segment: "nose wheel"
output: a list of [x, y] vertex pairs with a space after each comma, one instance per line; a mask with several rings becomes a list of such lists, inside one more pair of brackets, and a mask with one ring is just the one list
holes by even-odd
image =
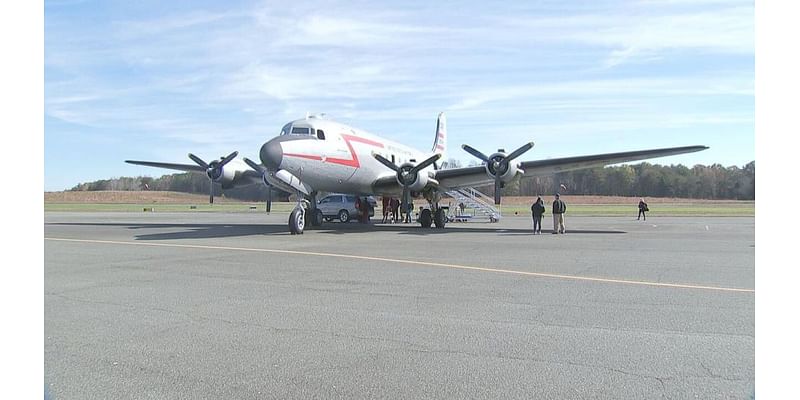
[[305, 226], [305, 210], [302, 208], [295, 208], [291, 213], [289, 219], [289, 225], [290, 231], [292, 235], [303, 234]]
[[303, 234], [306, 222], [306, 208], [309, 202], [301, 197], [296, 206], [290, 214], [289, 220], [288, 222], [291, 234], [294, 235], [299, 234]]

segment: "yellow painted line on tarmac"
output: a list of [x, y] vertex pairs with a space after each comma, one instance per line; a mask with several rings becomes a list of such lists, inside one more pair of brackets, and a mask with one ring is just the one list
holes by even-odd
[[477, 271], [510, 274], [568, 280], [572, 280], [622, 284], [657, 287], [708, 290], [718, 291], [754, 293], [755, 289], [737, 288], [658, 282], [618, 279], [559, 274], [481, 267], [433, 262], [344, 254], [274, 249], [252, 248], [219, 246], [137, 242], [59, 238], [52, 238], [44, 237], [45, 240], [53, 241], [87, 243], [159, 247], [216, 250], [252, 252], [274, 253], [326, 257], [330, 257], [374, 261], [423, 266], [448, 268]]

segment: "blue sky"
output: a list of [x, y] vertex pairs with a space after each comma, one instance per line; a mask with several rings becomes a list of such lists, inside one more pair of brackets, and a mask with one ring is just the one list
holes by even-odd
[[536, 144], [523, 160], [697, 144], [712, 146], [705, 152], [652, 160], [657, 163], [742, 165], [755, 159], [754, 110], [754, 7], [752, 1], [689, 0], [638, 1], [526, 2], [500, 7], [478, 2], [276, 2], [224, 1], [135, 2], [62, 0], [45, 2], [45, 190], [63, 190], [82, 182], [120, 176], [159, 176], [172, 171], [127, 165], [122, 160], [134, 159], [189, 163], [188, 151], [209, 159], [238, 150], [241, 156], [256, 158], [261, 144], [276, 134], [284, 123], [310, 112], [325, 112], [329, 117], [426, 150], [431, 145], [437, 112], [448, 113], [449, 155], [468, 163], [472, 158], [458, 147], [465, 142], [488, 153], [500, 147], [511, 150], [532, 139]]

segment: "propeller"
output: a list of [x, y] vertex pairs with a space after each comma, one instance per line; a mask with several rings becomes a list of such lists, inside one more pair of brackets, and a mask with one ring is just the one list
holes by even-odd
[[219, 161], [215, 160], [208, 163], [191, 153], [187, 156], [198, 165], [206, 169], [206, 173], [209, 178], [210, 182], [209, 202], [213, 205], [213, 184], [215, 180], [222, 176], [224, 166], [232, 160], [238, 155], [238, 151], [234, 151], [226, 157], [222, 157]]
[[508, 171], [511, 166], [510, 162], [529, 150], [535, 145], [530, 141], [506, 156], [504, 149], [498, 149], [498, 152], [489, 157], [470, 146], [465, 144], [461, 146], [467, 152], [481, 160], [486, 164], [487, 171], [493, 176], [495, 180], [494, 189], [495, 193], [494, 198], [496, 206], [500, 204], [501, 190], [503, 184], [501, 177]]
[[420, 171], [437, 161], [441, 156], [441, 154], [435, 154], [427, 159], [418, 164], [415, 165], [411, 162], [405, 163], [399, 166], [377, 153], [373, 153], [373, 157], [381, 163], [396, 172], [398, 181], [403, 187], [402, 195], [403, 201], [407, 211], [410, 203], [410, 186], [416, 182]]
[[272, 192], [272, 185], [269, 184], [266, 178], [266, 175], [268, 172], [267, 168], [245, 157], [243, 159], [245, 163], [253, 169], [260, 172], [262, 175], [262, 180], [267, 187], [267, 191], [266, 212], [269, 213], [271, 212]]

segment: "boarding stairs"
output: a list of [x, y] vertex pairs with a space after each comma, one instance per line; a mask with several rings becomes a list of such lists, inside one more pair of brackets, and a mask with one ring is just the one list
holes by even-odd
[[[494, 200], [472, 187], [468, 187], [446, 191], [445, 194], [452, 198], [455, 202], [449, 210], [448, 219], [455, 222], [461, 222], [487, 220], [490, 222], [497, 222], [502, 217], [500, 207], [493, 204]], [[463, 214], [459, 206], [462, 202], [465, 206]]]

